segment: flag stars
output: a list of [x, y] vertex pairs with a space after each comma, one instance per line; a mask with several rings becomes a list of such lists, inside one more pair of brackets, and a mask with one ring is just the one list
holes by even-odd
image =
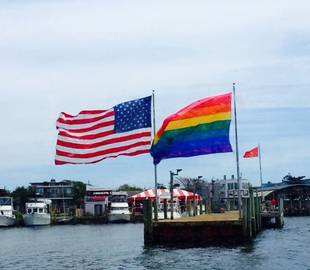
[[148, 97], [140, 99], [123, 103], [118, 105], [114, 107], [115, 115], [115, 132], [124, 132], [132, 130], [139, 128], [151, 127], [151, 97]]

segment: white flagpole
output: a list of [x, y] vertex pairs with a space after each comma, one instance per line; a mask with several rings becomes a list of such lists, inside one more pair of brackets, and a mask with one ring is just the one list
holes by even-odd
[[[158, 187], [157, 178], [157, 165], [154, 164], [154, 182], [155, 190], [154, 188], [155, 193], [155, 197], [154, 212], [154, 218], [157, 222], [158, 218], [158, 202], [157, 185]], [[153, 140], [154, 140], [156, 132], [155, 119], [155, 92], [156, 91], [152, 90], [152, 94], [153, 112]]]
[[237, 171], [238, 189], [238, 207], [240, 219], [242, 217], [242, 213], [241, 209], [242, 205], [241, 194], [241, 181], [240, 176], [239, 159], [239, 155], [238, 142], [237, 123], [237, 116], [236, 107], [235, 88], [235, 83], [233, 83], [233, 94], [234, 108], [235, 130], [235, 135], [236, 153], [236, 163]]
[[263, 196], [262, 183], [263, 179], [262, 181], [262, 175], [261, 160], [261, 151], [260, 144], [258, 144], [258, 148], [259, 160], [259, 165], [260, 177], [261, 193], [261, 199], [263, 202]]

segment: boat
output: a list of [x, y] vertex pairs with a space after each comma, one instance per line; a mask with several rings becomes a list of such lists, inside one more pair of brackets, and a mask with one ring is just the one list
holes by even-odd
[[14, 212], [13, 203], [13, 199], [10, 197], [0, 197], [0, 227], [5, 227], [14, 226], [16, 222], [16, 218]]
[[131, 215], [129, 210], [129, 206], [127, 202], [113, 202], [111, 203], [110, 212], [108, 218], [109, 222], [128, 222], [130, 221], [130, 217]]
[[34, 202], [30, 202], [26, 203], [26, 214], [23, 215], [24, 222], [25, 226], [34, 226], [49, 225], [51, 224], [51, 220], [50, 209], [51, 200], [45, 199], [40, 199]]

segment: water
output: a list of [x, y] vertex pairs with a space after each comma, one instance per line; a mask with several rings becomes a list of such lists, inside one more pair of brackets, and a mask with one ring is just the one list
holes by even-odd
[[260, 234], [251, 245], [232, 248], [221, 248], [217, 247], [184, 249], [170, 248], [143, 248], [143, 224], [80, 225], [56, 226], [32, 228], [13, 228], [0, 230], [0, 269], [85, 269], [191, 269], [195, 270], [204, 269], [249, 269], [253, 270], [260, 269], [268, 270], [279, 269], [301, 270], [310, 268], [310, 217], [286, 218], [284, 228], [280, 230], [267, 230]]

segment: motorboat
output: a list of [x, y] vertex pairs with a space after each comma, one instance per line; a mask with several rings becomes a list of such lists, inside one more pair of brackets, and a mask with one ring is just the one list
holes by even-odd
[[130, 217], [131, 215], [129, 210], [129, 206], [127, 202], [112, 202], [111, 204], [110, 211], [108, 217], [109, 222], [128, 222], [130, 221]]
[[13, 199], [10, 197], [0, 197], [0, 227], [5, 227], [14, 226], [16, 222], [16, 218], [14, 212], [13, 203]]
[[51, 223], [51, 219], [50, 210], [51, 200], [45, 199], [41, 199], [34, 202], [30, 202], [26, 203], [26, 214], [23, 215], [24, 223], [27, 226], [33, 226], [50, 225]]

